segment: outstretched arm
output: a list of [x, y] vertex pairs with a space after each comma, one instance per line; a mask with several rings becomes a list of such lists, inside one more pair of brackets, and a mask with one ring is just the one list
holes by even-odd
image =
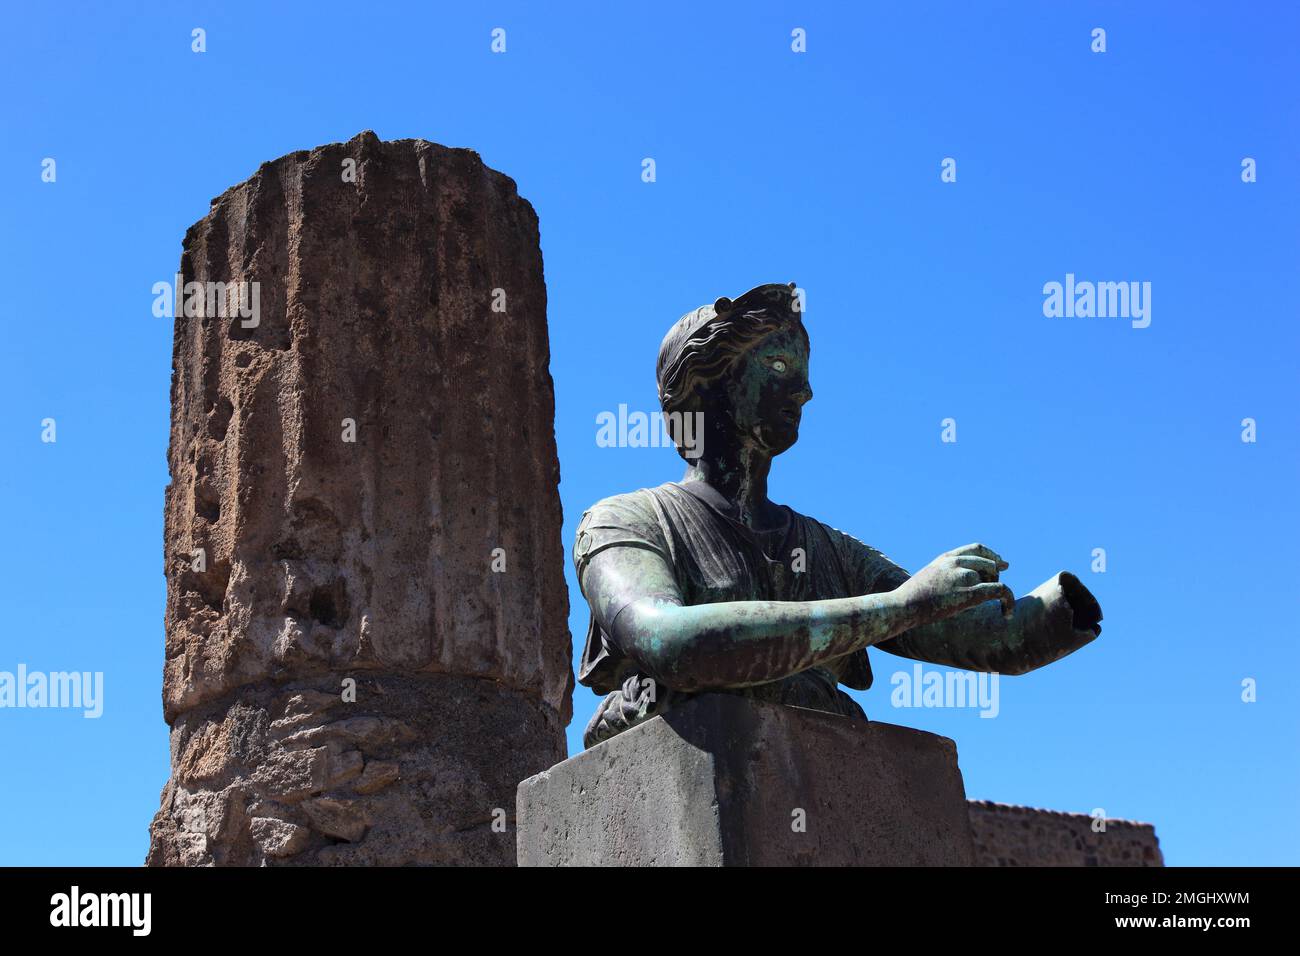
[[1015, 603], [1014, 613], [1008, 618], [985, 604], [941, 620], [920, 625], [877, 645], [882, 650], [908, 658], [979, 671], [992, 671], [1012, 675], [1022, 674], [1054, 662], [1094, 640], [1100, 633], [1101, 609], [1093, 594], [1071, 573], [1061, 572]]
[[806, 602], [743, 601], [683, 606], [670, 569], [660, 555], [642, 548], [611, 548], [593, 556], [582, 577], [582, 589], [605, 631], [652, 676], [673, 688], [687, 691], [758, 684], [776, 680], [992, 601], [1009, 613], [1014, 599], [1008, 588], [996, 581], [1001, 560], [983, 545], [971, 545], [942, 555], [895, 591], [847, 598]]

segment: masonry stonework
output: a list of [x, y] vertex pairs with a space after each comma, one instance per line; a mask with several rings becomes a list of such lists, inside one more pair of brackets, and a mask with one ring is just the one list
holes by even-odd
[[[476, 153], [416, 140], [382, 142], [369, 131], [349, 141], [283, 156], [221, 195], [184, 238], [181, 279], [215, 292], [187, 312], [177, 289], [164, 539], [167, 592], [163, 706], [171, 731], [172, 772], [151, 828], [150, 864], [513, 864], [515, 784], [563, 759], [572, 683], [543, 270], [537, 216], [509, 178], [486, 167]], [[257, 283], [259, 315], [249, 320], [232, 308], [241, 283]]]
[[1165, 865], [1154, 828], [1151, 824], [1107, 818], [1104, 831], [1095, 830], [1096, 820], [1090, 815], [1029, 808], [986, 801], [969, 801], [970, 818], [975, 842], [976, 864], [982, 866], [1057, 866], [1156, 867]]

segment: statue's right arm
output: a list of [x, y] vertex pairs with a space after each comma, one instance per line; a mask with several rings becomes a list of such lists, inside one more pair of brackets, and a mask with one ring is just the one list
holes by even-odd
[[898, 589], [889, 592], [810, 602], [744, 601], [683, 605], [671, 568], [660, 554], [641, 547], [611, 547], [592, 556], [579, 583], [604, 631], [651, 676], [670, 688], [686, 691], [751, 685], [777, 680], [991, 600], [1013, 602], [1010, 590], [996, 581], [996, 563], [975, 545], [942, 555]]

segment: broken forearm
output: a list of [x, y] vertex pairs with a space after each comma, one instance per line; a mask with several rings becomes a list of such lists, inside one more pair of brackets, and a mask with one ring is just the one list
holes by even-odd
[[1023, 674], [1062, 658], [1093, 640], [1100, 632], [1101, 609], [1095, 598], [1074, 575], [1062, 571], [1016, 603], [1013, 615], [1007, 619], [996, 602], [988, 602], [944, 620], [912, 628], [895, 639], [879, 643], [881, 650], [918, 660], [979, 671], [995, 671], [1010, 675]]

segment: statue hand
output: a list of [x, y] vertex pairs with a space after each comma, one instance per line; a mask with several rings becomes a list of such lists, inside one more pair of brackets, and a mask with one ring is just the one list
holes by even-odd
[[999, 582], [998, 573], [1009, 566], [998, 554], [982, 544], [971, 544], [940, 555], [897, 589], [897, 594], [907, 610], [915, 615], [918, 625], [941, 620], [991, 600], [1000, 600], [1005, 616], [1010, 616], [1015, 606], [1015, 598], [1009, 587]]

